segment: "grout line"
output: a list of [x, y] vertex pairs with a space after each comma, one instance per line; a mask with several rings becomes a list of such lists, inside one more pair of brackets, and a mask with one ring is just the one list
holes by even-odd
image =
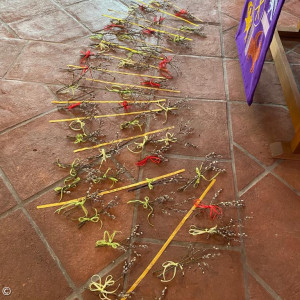
[[273, 172], [273, 169], [270, 173], [282, 183], [292, 190], [294, 192], [299, 196], [300, 196], [300, 191], [299, 191], [283, 179], [277, 174]]
[[[13, 29], [5, 22], [0, 18], [0, 23], [11, 33], [15, 36], [13, 39], [17, 39], [19, 40], [21, 39]], [[12, 38], [8, 38], [6, 39], [10, 39]]]
[[10, 65], [7, 70], [2, 77], [3, 78], [5, 79], [5, 77], [13, 67], [14, 67], [22, 53], [24, 52], [24, 49], [28, 47], [29, 43], [30, 42], [25, 42], [23, 46], [18, 54], [15, 58], [13, 62]]
[[[170, 246], [183, 247], [188, 247], [192, 245], [195, 246], [201, 247], [207, 249], [212, 249], [217, 248], [221, 250], [231, 251], [235, 251], [240, 252], [240, 246], [227, 246], [215, 244], [216, 245], [210, 244], [208, 244], [200, 242], [180, 241], [173, 240], [170, 244]], [[150, 244], [161, 245], [165, 244], [166, 240], [161, 239], [147, 238], [137, 238], [136, 242], [146, 243]]]
[[31, 118], [21, 122], [15, 125], [13, 125], [7, 128], [0, 132], [0, 136], [10, 132], [11, 131], [16, 129], [22, 126], [27, 125], [27, 124], [51, 113], [57, 111], [57, 108], [54, 108], [50, 110], [37, 115]]
[[[220, 39], [222, 58], [222, 62], [224, 82], [225, 95], [227, 103], [226, 102], [227, 123], [229, 142], [230, 151], [232, 168], [234, 189], [235, 198], [239, 200], [238, 190], [236, 170], [234, 157], [233, 140], [233, 136], [231, 114], [231, 108], [229, 96], [228, 79], [225, 59], [225, 53], [223, 36], [222, 27], [222, 22], [219, 29], [220, 33]], [[244, 287], [245, 299], [250, 300], [249, 291], [248, 275], [246, 271], [247, 256], [243, 238], [242, 235], [240, 237], [240, 250], [242, 267], [244, 283]], [[222, 1], [218, 0], [219, 19], [221, 22], [221, 2]], [[241, 216], [240, 209], [237, 207], [237, 211], [239, 223], [241, 225], [242, 221], [241, 220]], [[240, 235], [242, 232], [241, 226], [238, 227]]]
[[77, 23], [82, 26], [82, 28], [86, 29], [87, 30], [91, 33], [93, 32], [87, 27], [87, 26], [82, 23], [70, 13], [67, 11], [66, 10], [62, 5], [53, 0], [50, 1], [55, 5], [64, 13], [71, 18]]
[[[200, 161], [204, 161], [207, 159], [204, 157], [190, 156], [178, 154], [164, 154], [166, 157], [171, 158], [178, 159], [193, 160]], [[218, 161], [223, 162], [231, 162], [231, 159], [219, 158], [218, 157]]]
[[46, 249], [49, 253], [62, 273], [66, 280], [68, 284], [73, 290], [76, 288], [75, 285], [63, 266], [59, 259], [51, 247], [38, 226], [34, 221], [26, 209], [25, 210], [24, 204], [14, 188], [5, 174], [1, 168], [0, 170], [0, 174], [3, 180], [3, 181], [13, 196], [18, 204], [18, 208], [16, 210], [20, 209], [27, 218], [29, 222], [33, 228], [36, 232], [39, 238], [40, 238]]
[[282, 300], [282, 298], [266, 283], [259, 275], [254, 272], [252, 268], [248, 265], [246, 266], [247, 270], [258, 283], [275, 299], [278, 300]]

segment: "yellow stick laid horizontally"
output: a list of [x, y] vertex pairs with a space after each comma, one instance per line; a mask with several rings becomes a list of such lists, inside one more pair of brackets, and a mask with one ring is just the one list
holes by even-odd
[[[135, 183], [125, 186], [109, 190], [98, 193], [98, 196], [102, 196], [103, 195], [108, 194], [135, 187], [148, 183], [150, 181], [152, 183], [156, 181], [176, 175], [184, 172], [186, 170], [184, 169], [180, 169], [180, 170], [170, 173], [156, 177], [146, 180]], [[37, 209], [52, 207], [66, 205], [64, 204], [74, 203], [85, 199], [86, 198], [85, 196], [79, 198], [67, 201], [54, 203], [46, 204], [37, 206]]]
[[[100, 68], [96, 68], [95, 70], [101, 71], [109, 73], [115, 73], [125, 75], [137, 76], [144, 77], [160, 79], [165, 79], [165, 77], [159, 76], [158, 76], [143, 74], [136, 73], [124, 72], [112, 70], [109, 70]], [[66, 66], [71, 67], [77, 69], [84, 69], [87, 67], [72, 65], [68, 65]]]
[[[144, 26], [140, 24], [132, 22], [130, 22], [128, 21], [129, 24], [137, 26], [142, 28], [151, 30], [166, 34], [171, 36], [180, 37], [190, 41], [192, 41], [192, 39], [190, 38], [185, 37], [177, 34], [175, 34], [165, 31], [150, 27]], [[113, 19], [117, 20], [122, 21], [122, 19], [118, 18], [103, 14], [102, 16], [103, 16]]]
[[[151, 269], [156, 262], [170, 243], [181, 228], [199, 204], [203, 199], [214, 184], [216, 180], [217, 179], [213, 179], [209, 185], [202, 194], [192, 207], [184, 217], [169, 237], [165, 243], [143, 272], [139, 277], [128, 290], [127, 294], [131, 293], [138, 285]], [[126, 297], [121, 298], [121, 300], [126, 300], [128, 296], [124, 296]]]
[[165, 128], [152, 131], [144, 133], [144, 134], [134, 136], [121, 139], [115, 140], [108, 142], [100, 144], [94, 146], [77, 149], [73, 151], [74, 153], [87, 150], [93, 149], [109, 145], [122, 142], [125, 141], [127, 141], [142, 137], [157, 133], [161, 132], [175, 128], [174, 126], [170, 126], [172, 127], [167, 127]]
[[139, 88], [146, 89], [158, 90], [163, 91], [176, 93], [180, 93], [180, 91], [178, 90], [174, 90], [158, 88], [145, 86], [135, 85], [122, 83], [112, 82], [100, 80], [89, 78], [85, 78], [86, 80], [91, 81], [103, 83], [115, 85], [124, 86]]
[[[69, 104], [81, 102], [82, 103], [118, 103], [122, 104], [123, 102], [124, 101], [112, 100], [76, 100], [62, 101], [58, 101], [54, 100], [56, 101], [51, 101], [51, 103], [56, 104]], [[160, 99], [156, 100], [126, 100], [127, 103], [137, 103], [135, 104], [142, 103], [155, 103], [164, 102], [167, 100], [165, 99]]]
[[[52, 123], [65, 122], [79, 120], [93, 119], [111, 117], [121, 116], [130, 115], [136, 115], [146, 113], [156, 112], [160, 112], [164, 110], [162, 109], [152, 109], [154, 110], [149, 110], [132, 112], [128, 112], [116, 114], [112, 114], [102, 115], [90, 117], [80, 117], [65, 119], [61, 119], [51, 120], [48, 122]], [[169, 110], [176, 110], [179, 108], [173, 107], [169, 108], [167, 109]]]

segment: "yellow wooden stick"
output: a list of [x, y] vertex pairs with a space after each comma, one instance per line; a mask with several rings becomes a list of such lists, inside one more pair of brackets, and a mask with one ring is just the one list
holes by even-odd
[[[178, 232], [199, 204], [203, 199], [214, 184], [216, 180], [217, 179], [213, 179], [209, 185], [202, 194], [192, 207], [184, 217], [169, 237], [165, 243], [143, 272], [139, 277], [128, 290], [127, 294], [131, 293], [138, 285], [151, 269], [156, 262], [168, 246]], [[124, 296], [126, 297], [121, 298], [121, 300], [126, 300], [128, 296]]]
[[149, 132], [147, 132], [143, 134], [134, 136], [121, 139], [115, 140], [101, 144], [96, 145], [94, 146], [83, 148], [78, 149], [73, 151], [74, 153], [91, 149], [99, 148], [100, 147], [117, 143], [125, 141], [127, 141], [142, 137], [157, 133], [161, 132], [175, 128], [174, 126], [170, 126], [172, 127], [168, 127], [161, 129], [156, 130]]
[[[114, 56], [110, 54], [102, 54], [105, 56], [109, 56], [113, 58], [115, 58], [119, 60], [125, 60], [128, 58], [125, 58]], [[142, 63], [138, 62], [138, 64], [139, 64], [153, 68], [158, 69], [159, 69], [159, 67], [151, 65], [149, 65]], [[137, 63], [135, 60], [134, 63]]]
[[[53, 123], [64, 122], [77, 120], [96, 119], [101, 118], [112, 117], [128, 115], [134, 115], [146, 113], [153, 112], [160, 112], [164, 110], [162, 109], [155, 109], [151, 110], [139, 111], [133, 112], [129, 112], [116, 114], [112, 114], [102, 115], [90, 117], [79, 117], [67, 119], [63, 119], [51, 120], [48, 122]], [[174, 107], [170, 107], [172, 108], [168, 108], [168, 110], [175, 110], [179, 108]]]
[[[81, 102], [84, 103], [123, 103], [123, 101], [113, 100], [71, 100], [67, 101], [51, 101], [51, 103], [56, 104], [69, 104]], [[155, 103], [164, 102], [167, 100], [165, 99], [160, 99], [156, 100], [139, 100], [135, 101], [131, 100], [126, 100], [127, 103]]]
[[[176, 175], [184, 172], [186, 170], [184, 169], [180, 169], [180, 170], [170, 173], [156, 177], [146, 180], [135, 183], [125, 186], [117, 188], [110, 190], [105, 191], [98, 193], [98, 196], [102, 196], [103, 195], [112, 193], [139, 186], [140, 185], [148, 183], [150, 181], [152, 183], [156, 181]], [[85, 199], [86, 198], [85, 196], [79, 198], [67, 201], [61, 202], [53, 203], [42, 205], [37, 206], [37, 209], [52, 207], [65, 205], [66, 204], [77, 202]]]
[[[142, 28], [151, 30], [156, 31], [161, 33], [165, 33], [165, 34], [177, 37], [180, 37], [190, 41], [192, 41], [192, 39], [190, 38], [185, 37], [177, 34], [175, 34], [165, 31], [150, 27], [144, 26], [140, 24], [132, 22], [128, 22], [128, 23]], [[103, 16], [113, 19], [117, 20], [121, 20], [123, 19], [118, 18], [103, 14], [102, 16]]]
[[174, 90], [158, 88], [145, 86], [136, 85], [128, 84], [123, 83], [111, 82], [100, 80], [89, 78], [84, 78], [89, 81], [93, 81], [103, 83], [115, 85], [131, 87], [146, 89], [156, 90], [170, 92], [176, 93], [180, 93], [180, 91], [178, 90]]
[[136, 1], [152, 8], [156, 9], [156, 10], [166, 14], [182, 20], [183, 21], [184, 21], [190, 24], [195, 26], [199, 26], [199, 25], [189, 21], [185, 19], [170, 13], [155, 7], [151, 5], [149, 5], [142, 1], [138, 0], [136, 0]]
[[[137, 76], [152, 78], [161, 79], [165, 79], [165, 77], [160, 76], [156, 76], [144, 74], [132, 73], [128, 72], [124, 72], [112, 70], [109, 70], [100, 68], [96, 68], [96, 70], [97, 70], [110, 73], [114, 73], [126, 75]], [[77, 69], [83, 69], [86, 67], [73, 65], [68, 65], [66, 66], [71, 67]]]

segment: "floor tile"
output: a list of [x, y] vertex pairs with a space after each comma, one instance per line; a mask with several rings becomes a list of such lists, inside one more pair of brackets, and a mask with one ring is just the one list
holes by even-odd
[[[166, 297], [163, 299], [195, 299], [195, 295], [196, 291], [200, 294], [202, 299], [244, 299], [244, 294], [242, 270], [240, 259], [240, 254], [236, 252], [224, 251], [216, 251], [222, 255], [206, 260], [209, 266], [203, 275], [201, 269], [196, 265], [192, 265], [190, 270], [187, 266], [184, 271], [184, 277], [178, 267], [176, 277], [170, 282], [166, 283], [162, 283], [159, 278], [153, 275], [153, 272], [160, 269], [162, 264], [166, 261], [171, 261], [178, 262], [178, 260], [187, 254], [187, 248], [171, 246], [169, 246], [162, 255], [152, 269], [136, 288], [132, 299], [140, 299], [149, 300], [160, 296], [160, 292], [167, 286]], [[149, 244], [147, 249], [143, 250], [141, 258], [142, 262], [132, 268], [129, 279], [129, 286], [133, 283], [146, 267], [150, 261], [160, 249], [158, 245], [153, 245]], [[223, 280], [225, 275], [226, 281]]]
[[38, 84], [32, 83], [27, 83], [16, 81], [10, 81], [2, 80], [0, 83], [0, 115], [1, 121], [0, 126], [0, 130], [4, 130], [21, 122], [29, 119], [48, 110], [53, 109], [53, 105], [50, 103], [50, 99], [54, 97], [46, 88]]
[[2, 178], [0, 178], [0, 214], [4, 213], [5, 212], [16, 205], [17, 203], [5, 184]]
[[89, 34], [89, 31], [75, 21], [69, 16], [66, 13], [59, 10], [55, 10], [57, 11], [50, 12], [46, 14], [38, 15], [34, 17], [29, 20], [23, 20], [12, 23], [10, 25], [19, 36], [24, 39], [37, 40], [43, 41], [58, 42], [64, 42], [76, 38]]
[[[114, 195], [119, 195], [119, 205], [108, 211], [116, 216], [115, 220], [101, 214], [100, 217], [104, 223], [101, 230], [101, 223], [88, 223], [79, 229], [77, 225], [78, 221], [75, 219], [85, 214], [80, 210], [75, 211], [69, 218], [63, 215], [54, 214], [55, 208], [36, 209], [37, 205], [56, 202], [58, 201], [57, 196], [52, 190], [27, 206], [28, 211], [41, 229], [47, 240], [59, 258], [68, 273], [77, 286], [79, 286], [86, 282], [92, 275], [98, 272], [108, 265], [115, 259], [124, 253], [123, 251], [109, 247], [95, 247], [96, 241], [103, 238], [104, 231], [108, 231], [111, 235], [115, 231], [119, 231], [114, 239], [117, 243], [126, 239], [130, 234], [133, 208], [125, 203], [133, 196], [125, 191], [113, 194], [103, 198], [106, 204], [116, 196]], [[64, 201], [78, 197], [85, 195], [85, 189], [79, 186], [71, 196], [64, 197]], [[100, 213], [101, 207], [100, 202], [92, 204]], [[93, 213], [88, 202], [86, 206], [90, 214]], [[123, 181], [121, 185], [131, 183], [128, 181]], [[53, 228], [59, 228], [59, 230], [53, 230]]]
[[221, 11], [225, 14], [233, 18], [239, 22], [241, 18], [244, 5], [245, 1], [243, 0], [222, 0], [221, 5]]
[[67, 295], [71, 293], [71, 289], [51, 256], [22, 212], [19, 210], [1, 220], [1, 231], [0, 235], [1, 241], [1, 254], [0, 258], [1, 266], [0, 272], [1, 280], [1, 285], [10, 287], [12, 293], [10, 298], [15, 299], [34, 299], [37, 297], [44, 300], [51, 299], [64, 299]]
[[281, 141], [288, 141], [292, 139], [293, 135], [293, 129], [290, 118], [289, 113], [286, 109], [277, 107], [271, 107], [259, 105], [253, 105], [249, 108], [246, 104], [236, 104], [231, 104], [231, 111], [233, 135], [233, 140], [255, 157], [267, 165], [271, 165], [274, 161], [271, 156], [270, 147], [269, 149], [270, 143]]
[[1, 40], [3, 38], [17, 38], [16, 34], [15, 34], [10, 30], [9, 29], [9, 28], [2, 24], [0, 24], [0, 36]]
[[65, 45], [59, 44], [31, 42], [24, 50], [12, 68], [8, 73], [6, 77], [8, 79], [13, 79], [27, 81], [31, 81], [55, 84], [64, 83], [68, 84], [72, 82], [72, 78], [71, 74], [62, 70], [67, 68], [67, 64], [75, 64], [80, 62], [80, 53], [81, 47], [76, 48], [71, 45]]
[[275, 299], [256, 281], [248, 272], [248, 277], [249, 295], [251, 300], [255, 300], [260, 299], [270, 300]]
[[[5, 173], [21, 198], [25, 199], [29, 197], [67, 175], [66, 172], [61, 170], [54, 164], [58, 158], [67, 162], [73, 161], [76, 157], [72, 150], [77, 148], [66, 137], [68, 133], [68, 125], [60, 123], [52, 124], [48, 122], [50, 119], [59, 118], [59, 113], [52, 113], [35, 120], [21, 127], [19, 127], [0, 136], [0, 141], [2, 145], [2, 150], [0, 156], [0, 163]], [[28, 177], [35, 179], [28, 181]]]
[[300, 162], [298, 161], [293, 161], [286, 160], [282, 162], [281, 161], [280, 165], [275, 168], [274, 171], [279, 176], [292, 186], [299, 191], [300, 191]]
[[0, 43], [0, 57], [1, 65], [2, 65], [0, 73], [0, 77], [3, 77], [9, 69], [12, 64], [16, 59], [20, 53], [25, 44], [25, 42], [20, 40], [14, 40], [2, 39]]
[[189, 0], [187, 4], [179, 0], [178, 0], [171, 1], [180, 8], [185, 8], [195, 17], [200, 19], [205, 22], [219, 22], [218, 5], [218, 1], [214, 0], [208, 1], [210, 0], [203, 0], [200, 2], [196, 0]]
[[278, 20], [277, 26], [288, 27], [292, 27], [296, 28], [299, 20], [297, 17], [283, 10], [282, 10], [280, 14], [280, 16]]
[[236, 47], [235, 37], [237, 29], [237, 27], [233, 27], [225, 32], [223, 35], [224, 47], [224, 53], [225, 57], [232, 58], [238, 58], [237, 45]]
[[295, 224], [295, 220], [299, 219], [300, 199], [296, 194], [271, 175], [268, 175], [247, 192], [243, 197], [246, 202], [245, 215], [253, 215], [253, 219], [247, 220], [244, 225], [245, 231], [248, 236], [245, 240], [245, 244], [247, 256], [247, 262], [250, 266], [281, 298], [292, 299], [296, 299], [300, 292], [300, 287], [295, 283], [299, 275], [299, 270], [293, 268], [299, 259], [299, 233]]
[[[181, 56], [176, 58], [175, 63], [176, 63], [181, 75], [175, 78], [170, 82], [170, 86], [175, 87], [173, 88], [182, 92], [179, 94], [175, 94], [176, 96], [185, 97], [191, 97], [209, 99], [219, 99], [224, 100], [225, 97], [224, 84], [222, 62], [221, 58], [207, 58], [197, 57]], [[190, 80], [191, 77], [194, 80]]]
[[299, 4], [297, 0], [289, 0], [291, 1], [286, 1], [286, 3], [284, 3], [283, 10], [288, 12], [295, 16], [300, 17], [299, 8]]
[[[254, 103], [266, 103], [285, 104], [285, 101], [280, 83], [278, 77], [274, 64], [270, 63], [265, 63], [262, 72], [259, 82], [254, 95]], [[227, 76], [228, 80], [229, 98], [231, 100], [246, 100], [245, 95], [243, 82], [241, 74], [240, 65], [238, 60], [227, 60], [226, 63]]]
[[227, 14], [222, 13], [221, 16], [221, 20], [222, 28], [223, 32], [232, 28], [232, 27], [236, 27], [236, 31], [237, 29], [238, 24], [239, 26], [239, 22], [233, 18], [226, 15]]
[[239, 192], [240, 191], [244, 188], [253, 180], [260, 174], [264, 171], [264, 169], [252, 159], [236, 147], [234, 147], [234, 152], [235, 164], [238, 187]]
[[[120, 17], [119, 13], [112, 12], [107, 9], [112, 8], [115, 10], [125, 12], [127, 13], [128, 8], [120, 2], [113, 0], [92, 0], [90, 1], [86, 1], [82, 2], [66, 7], [66, 10], [76, 18], [80, 22], [87, 27], [93, 32], [99, 31], [99, 30], [104, 28], [104, 25], [110, 23], [110, 19], [103, 16], [103, 14], [112, 15], [110, 16]], [[124, 17], [126, 16], [124, 13]]]
[[[174, 115], [169, 114], [166, 124], [161, 124], [164, 122], [165, 118], [164, 114], [160, 114], [156, 119], [152, 118], [150, 121], [150, 131], [169, 126], [175, 126], [175, 130], [172, 130], [178, 140], [178, 142], [172, 144], [170, 153], [191, 156], [198, 156], [203, 157], [209, 153], [216, 152], [226, 158], [230, 158], [229, 147], [229, 140], [227, 126], [226, 104], [218, 102], [208, 102], [195, 100], [191, 100], [186, 104], [190, 109], [183, 107], [178, 109], [178, 113]], [[192, 133], [188, 135], [180, 134], [180, 128], [186, 124], [189, 128], [194, 129]], [[171, 106], [175, 101], [174, 99], [170, 100]], [[214, 128], [213, 132], [210, 128]], [[191, 146], [192, 143], [195, 146]]]
[[38, 14], [46, 13], [57, 8], [57, 6], [50, 0], [37, 1], [35, 0], [28, 0], [24, 1], [20, 0], [12, 0], [10, 1], [1, 1], [0, 6], [0, 16], [3, 21], [7, 23], [16, 22], [14, 21], [22, 20], [26, 18], [29, 19], [33, 16], [35, 16]]

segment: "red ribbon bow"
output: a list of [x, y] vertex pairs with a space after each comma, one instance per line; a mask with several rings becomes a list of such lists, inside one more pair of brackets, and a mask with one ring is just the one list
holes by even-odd
[[175, 13], [175, 17], [176, 16], [182, 17], [187, 15], [189, 13], [185, 10], [183, 9], [182, 8], [179, 12]]
[[220, 206], [214, 205], [207, 205], [200, 203], [201, 204], [196, 204], [196, 203], [198, 199], [196, 199], [194, 204], [196, 207], [204, 209], [210, 209], [210, 218], [212, 218], [214, 220], [217, 215], [219, 215], [223, 214], [222, 208], [218, 207]]
[[125, 29], [125, 26], [123, 25], [113, 24], [111, 24], [104, 27], [105, 32], [106, 31], [111, 29], [112, 28], [116, 28], [114, 27]]
[[79, 106], [81, 103], [82, 102], [78, 102], [78, 103], [73, 104], [68, 107], [69, 111], [70, 110], [75, 107]]
[[152, 80], [148, 81], [144, 81], [140, 83], [142, 84], [140, 85], [153, 87], [160, 88], [160, 84], [155, 82]]
[[125, 113], [127, 111], [129, 106], [127, 101], [125, 100], [124, 100], [121, 105], [123, 106]]
[[84, 57], [80, 60], [80, 64], [81, 64], [87, 60], [91, 55], [94, 55], [94, 53], [91, 53], [91, 50], [87, 50], [86, 52], [81, 51], [82, 54], [84, 54]]
[[143, 34], [152, 35], [156, 32], [155, 30], [147, 29], [143, 29], [142, 32]]
[[173, 77], [170, 72], [169, 72], [167, 68], [167, 64], [171, 62], [173, 58], [169, 56], [170, 57], [165, 57], [159, 64], [159, 68], [161, 75], [168, 79], [172, 79]]
[[161, 160], [159, 157], [153, 156], [148, 156], [146, 157], [142, 160], [137, 162], [136, 165], [139, 166], [144, 166], [148, 160], [149, 160], [154, 163], [157, 164], [158, 164], [162, 161]]

